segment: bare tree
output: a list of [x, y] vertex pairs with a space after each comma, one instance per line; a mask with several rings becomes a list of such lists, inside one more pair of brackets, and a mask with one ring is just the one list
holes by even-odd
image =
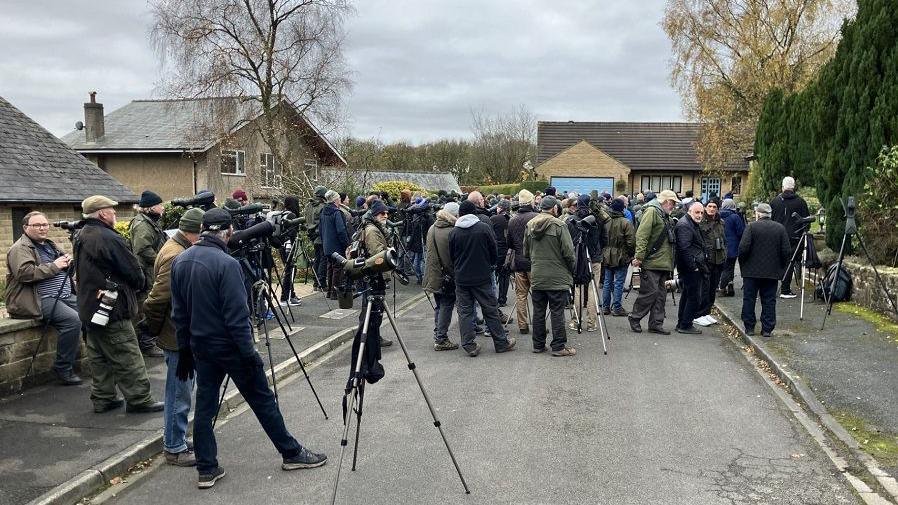
[[536, 152], [535, 138], [536, 134], [536, 119], [526, 106], [521, 105], [510, 113], [493, 117], [481, 112], [472, 111], [472, 130], [475, 138], [472, 155], [472, 163], [474, 171], [480, 173], [485, 182], [495, 183], [514, 182], [521, 180], [525, 167], [525, 163], [534, 159]]
[[[186, 98], [221, 96], [235, 97], [242, 111], [248, 101], [261, 116], [253, 123], [285, 174], [285, 181], [294, 180], [293, 192], [308, 193], [311, 182], [298, 157], [299, 145], [297, 133], [313, 134], [313, 129], [304, 122], [309, 119], [326, 131], [331, 131], [339, 121], [341, 98], [350, 86], [342, 51], [345, 17], [351, 10], [347, 0], [151, 0], [153, 17], [152, 38], [164, 65], [163, 85], [169, 95]], [[234, 122], [220, 132], [226, 134], [248, 118], [232, 114]]]
[[714, 170], [751, 152], [758, 118], [767, 93], [774, 88], [782, 88], [787, 94], [802, 89], [836, 50], [841, 21], [854, 10], [855, 2], [848, 0], [669, 0], [662, 25], [672, 42], [672, 61], [671, 80], [680, 92], [687, 116], [706, 125], [697, 147], [704, 167]]

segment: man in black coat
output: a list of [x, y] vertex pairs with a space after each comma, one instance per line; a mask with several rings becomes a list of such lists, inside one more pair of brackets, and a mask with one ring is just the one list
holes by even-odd
[[530, 288], [530, 281], [529, 274], [531, 266], [529, 259], [525, 258], [523, 246], [525, 233], [528, 222], [538, 215], [533, 206], [534, 194], [523, 188], [518, 195], [520, 206], [515, 216], [510, 219], [507, 230], [507, 247], [513, 251], [513, 259], [510, 271], [514, 273], [515, 283], [516, 306], [518, 327], [520, 334], [529, 334], [529, 324], [528, 303]]
[[756, 298], [760, 294], [762, 308], [761, 313], [762, 336], [771, 337], [776, 324], [776, 294], [777, 284], [791, 258], [791, 249], [787, 232], [783, 225], [770, 219], [772, 210], [770, 206], [762, 203], [758, 205], [755, 211], [757, 220], [746, 227], [739, 245], [739, 261], [741, 274], [743, 278], [743, 304], [741, 316], [747, 334], [754, 335], [756, 320], [755, 308]]
[[707, 253], [703, 237], [699, 225], [703, 219], [704, 207], [700, 202], [694, 201], [688, 206], [687, 214], [676, 223], [676, 264], [682, 290], [681, 300], [678, 309], [678, 321], [676, 331], [683, 334], [702, 334], [700, 330], [692, 324], [701, 305], [702, 295], [702, 282], [703, 276], [708, 274], [707, 259]]
[[481, 221], [475, 213], [475, 205], [470, 201], [464, 201], [459, 208], [459, 218], [449, 236], [450, 260], [453, 264], [455, 274], [457, 309], [463, 349], [472, 357], [478, 356], [481, 346], [475, 342], [474, 319], [474, 303], [479, 304], [493, 340], [496, 352], [505, 352], [513, 349], [516, 342], [514, 338], [507, 338], [498, 309], [496, 295], [492, 285], [492, 269], [497, 259], [496, 243], [491, 227]]
[[[801, 238], [801, 225], [792, 217], [795, 212], [803, 218], [809, 216], [809, 210], [806, 202], [795, 193], [795, 179], [787, 176], [782, 180], [782, 193], [770, 201], [771, 215], [772, 220], [781, 224], [785, 227], [792, 252], [796, 250]], [[796, 263], [789, 264], [782, 282], [780, 298], [788, 299], [797, 297], [791, 290], [794, 268], [801, 256], [797, 256]]]
[[502, 198], [499, 202], [496, 208], [496, 214], [490, 217], [493, 231], [496, 238], [497, 248], [497, 259], [495, 263], [498, 292], [498, 303], [500, 307], [506, 306], [509, 283], [510, 270], [506, 269], [504, 265], [508, 249], [508, 244], [506, 235], [510, 218], [509, 213], [511, 201]]

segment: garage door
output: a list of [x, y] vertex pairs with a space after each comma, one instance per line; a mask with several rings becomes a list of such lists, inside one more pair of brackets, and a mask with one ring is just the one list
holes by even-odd
[[599, 194], [605, 192], [613, 194], [614, 178], [610, 178], [598, 177], [594, 178], [588, 177], [551, 177], [550, 184], [557, 189], [559, 195], [564, 192], [574, 191], [580, 194], [589, 194], [592, 190], [597, 190]]

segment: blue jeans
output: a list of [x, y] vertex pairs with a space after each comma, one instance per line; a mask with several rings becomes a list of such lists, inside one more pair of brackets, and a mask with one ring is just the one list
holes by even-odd
[[418, 281], [422, 281], [424, 274], [424, 252], [410, 252], [411, 257], [410, 260], [412, 264], [414, 271]]
[[164, 350], [164, 358], [167, 370], [164, 399], [164, 451], [171, 453], [178, 453], [187, 450], [187, 443], [186, 438], [188, 423], [188, 417], [191, 407], [191, 397], [195, 382], [194, 378], [182, 381], [176, 377], [179, 355], [178, 351]]
[[197, 462], [197, 469], [200, 474], [209, 473], [218, 467], [217, 446], [212, 426], [212, 420], [217, 412], [220, 390], [225, 375], [229, 376], [256, 416], [274, 446], [284, 458], [295, 457], [303, 448], [288, 431], [268, 383], [264, 372], [262, 359], [257, 353], [250, 357], [244, 358], [229, 351], [227, 354], [211, 354], [203, 357], [195, 356], [197, 393], [194, 423], [194, 445]]
[[[615, 310], [622, 310], [622, 299], [623, 287], [628, 269], [626, 265], [615, 267], [604, 266], [605, 272], [603, 287], [603, 308], [612, 308]], [[612, 301], [612, 288], [613, 290], [613, 304]]]

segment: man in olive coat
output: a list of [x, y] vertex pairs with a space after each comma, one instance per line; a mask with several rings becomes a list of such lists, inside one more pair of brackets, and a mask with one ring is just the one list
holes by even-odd
[[642, 268], [639, 295], [628, 318], [632, 331], [638, 333], [642, 331], [640, 320], [650, 313], [648, 332], [667, 335], [671, 332], [664, 328], [666, 290], [663, 283], [670, 278], [674, 263], [674, 239], [673, 228], [670, 222], [669, 215], [679, 200], [671, 189], [660, 192], [656, 198], [645, 204], [636, 234], [636, 245], [635, 256], [632, 262], [633, 266]]
[[743, 304], [741, 316], [747, 334], [754, 335], [756, 322], [755, 305], [759, 294], [761, 299], [761, 333], [763, 337], [771, 337], [776, 324], [776, 292], [778, 283], [791, 259], [791, 248], [787, 231], [783, 225], [770, 219], [772, 211], [770, 205], [761, 203], [755, 209], [756, 221], [747, 225], [739, 246], [739, 261], [741, 274], [743, 278]]
[[158, 223], [164, 210], [161, 197], [152, 191], [147, 190], [143, 192], [137, 207], [138, 213], [130, 222], [129, 227], [131, 250], [138, 259], [145, 278], [147, 290], [138, 293], [138, 302], [137, 331], [139, 344], [142, 352], [146, 357], [163, 357], [162, 351], [156, 346], [156, 336], [147, 329], [143, 308], [143, 304], [154, 279], [154, 264], [157, 255], [167, 238]]
[[545, 351], [546, 337], [546, 309], [548, 304], [551, 317], [553, 339], [551, 343], [552, 355], [562, 357], [576, 355], [576, 350], [567, 346], [565, 319], [564, 312], [573, 283], [575, 257], [572, 239], [566, 224], [558, 218], [557, 199], [552, 196], [547, 196], [541, 200], [541, 213], [527, 223], [524, 241], [524, 254], [531, 264], [531, 279], [533, 306], [533, 352], [539, 353]]

